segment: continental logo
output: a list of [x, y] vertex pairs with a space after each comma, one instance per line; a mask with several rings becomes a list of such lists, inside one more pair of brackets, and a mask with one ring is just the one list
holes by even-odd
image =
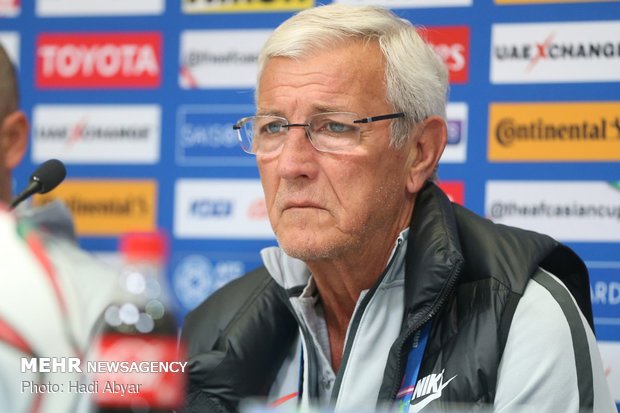
[[263, 11], [267, 12], [278, 11], [292, 11], [306, 9], [310, 8], [314, 6], [314, 0], [183, 0], [182, 7], [184, 13], [194, 14], [203, 13], [240, 12], [258, 12]]
[[54, 199], [60, 199], [69, 207], [75, 220], [76, 233], [81, 236], [115, 236], [128, 231], [148, 231], [156, 228], [156, 209], [157, 187], [155, 181], [147, 180], [70, 180], [65, 182], [49, 194], [35, 197], [35, 204], [43, 204]]
[[620, 102], [588, 102], [586, 103], [553, 103], [491, 104], [489, 111], [489, 161], [620, 161]]

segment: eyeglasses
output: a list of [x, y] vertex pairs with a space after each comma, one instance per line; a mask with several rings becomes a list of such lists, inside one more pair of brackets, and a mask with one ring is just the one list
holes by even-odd
[[344, 112], [320, 113], [312, 116], [304, 123], [289, 123], [286, 118], [273, 115], [245, 117], [238, 121], [232, 128], [237, 131], [240, 144], [243, 150], [250, 154], [270, 154], [276, 152], [284, 143], [288, 130], [293, 127], [303, 127], [313, 147], [319, 151], [326, 152], [341, 152], [353, 149], [360, 143], [360, 124], [364, 124], [379, 121], [405, 117], [403, 112], [370, 117], [360, 118], [356, 113]]

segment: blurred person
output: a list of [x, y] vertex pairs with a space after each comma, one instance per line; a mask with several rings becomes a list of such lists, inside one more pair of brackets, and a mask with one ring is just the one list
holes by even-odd
[[21, 161], [26, 153], [29, 127], [27, 117], [19, 109], [19, 95], [15, 69], [0, 44], [0, 276], [1, 280], [0, 297], [0, 412], [38, 412], [62, 413], [80, 411], [88, 407], [87, 397], [70, 387], [70, 383], [83, 383], [85, 378], [77, 372], [57, 373], [34, 373], [22, 366], [22, 358], [43, 357], [82, 357], [88, 349], [91, 334], [102, 311], [109, 302], [116, 280], [116, 274], [78, 247], [71, 217], [66, 207], [58, 201], [36, 208], [23, 203], [13, 213], [7, 209], [12, 195], [12, 171]]
[[256, 156], [270, 221], [279, 245], [262, 251], [264, 266], [223, 287], [187, 316], [183, 334], [188, 342], [191, 369], [186, 412], [234, 412], [247, 397], [266, 397], [271, 406], [291, 409], [327, 405], [338, 411], [373, 410], [385, 403], [410, 412], [445, 410], [458, 405], [468, 411], [488, 408], [498, 412], [615, 412], [593, 332], [588, 273], [582, 261], [569, 249], [546, 235], [495, 224], [451, 202], [433, 181], [446, 140], [447, 68], [412, 25], [382, 8], [327, 5], [300, 12], [277, 28], [260, 51], [255, 116], [243, 118], [235, 125], [243, 150]]

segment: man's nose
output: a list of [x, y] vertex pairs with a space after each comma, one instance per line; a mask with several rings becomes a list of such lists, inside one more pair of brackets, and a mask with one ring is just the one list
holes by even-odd
[[312, 179], [316, 174], [317, 167], [316, 160], [317, 151], [312, 145], [307, 134], [306, 128], [302, 125], [297, 124], [288, 128], [288, 133], [282, 145], [281, 151], [278, 158], [278, 172], [281, 177], [285, 179], [293, 179], [304, 176]]

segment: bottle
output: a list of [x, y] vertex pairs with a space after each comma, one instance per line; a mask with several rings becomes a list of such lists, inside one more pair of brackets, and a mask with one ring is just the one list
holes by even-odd
[[129, 233], [120, 238], [120, 251], [123, 261], [120, 273], [117, 298], [108, 306], [103, 315], [103, 325], [95, 342], [95, 350], [94, 379], [97, 391], [94, 395], [94, 411], [101, 413], [169, 413], [181, 407], [185, 391], [185, 369], [183, 349], [179, 344], [176, 319], [166, 284], [165, 274], [169, 241], [163, 232]]

